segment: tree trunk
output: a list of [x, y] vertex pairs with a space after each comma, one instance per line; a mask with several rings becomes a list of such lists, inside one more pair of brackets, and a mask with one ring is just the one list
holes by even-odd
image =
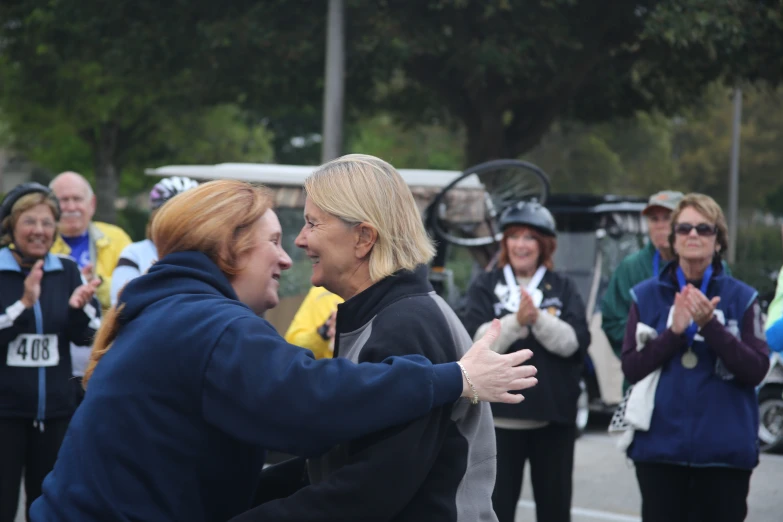
[[118, 170], [116, 165], [117, 139], [120, 127], [114, 123], [106, 123], [101, 125], [96, 138], [93, 142], [93, 152], [96, 184], [95, 191], [97, 198], [97, 209], [95, 219], [99, 221], [104, 221], [110, 223], [116, 223], [116, 215], [115, 202], [118, 192]]

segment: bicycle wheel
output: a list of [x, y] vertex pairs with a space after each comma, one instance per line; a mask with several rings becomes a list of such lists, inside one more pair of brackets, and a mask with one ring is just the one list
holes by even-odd
[[546, 202], [550, 188], [549, 178], [541, 169], [530, 163], [519, 160], [493, 160], [470, 168], [444, 188], [434, 199], [428, 210], [428, 221], [436, 236], [440, 239], [459, 246], [474, 247], [489, 245], [500, 240], [502, 235], [497, 226], [497, 218], [506, 207], [521, 200], [536, 200], [542, 204]]

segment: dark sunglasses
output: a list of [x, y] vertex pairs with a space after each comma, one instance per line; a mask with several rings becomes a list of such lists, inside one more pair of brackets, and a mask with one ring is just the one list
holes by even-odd
[[693, 225], [689, 223], [678, 223], [674, 228], [675, 233], [679, 235], [689, 235], [694, 228], [699, 236], [711, 236], [717, 234], [717, 226], [702, 223], [697, 225]]

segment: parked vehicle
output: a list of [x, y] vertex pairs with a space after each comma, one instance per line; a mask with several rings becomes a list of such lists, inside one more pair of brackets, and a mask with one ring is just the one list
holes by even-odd
[[770, 358], [770, 368], [765, 378], [758, 387], [759, 417], [760, 422], [759, 431], [759, 444], [762, 451], [772, 452], [783, 449], [783, 358], [780, 353], [774, 352]]

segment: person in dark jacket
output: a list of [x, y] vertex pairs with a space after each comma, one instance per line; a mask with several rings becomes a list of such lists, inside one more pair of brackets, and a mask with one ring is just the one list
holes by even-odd
[[[371, 156], [353, 154], [332, 161], [321, 167], [306, 180], [305, 224], [295, 242], [313, 262], [312, 285], [323, 287], [346, 300], [338, 306], [334, 357], [355, 362], [379, 362], [392, 355], [419, 354], [437, 364], [459, 360], [472, 341], [456, 315], [429, 285], [427, 265], [435, 250], [425, 231], [412, 194], [399, 173], [387, 162]], [[439, 407], [411, 422], [333, 447], [326, 455], [308, 462], [307, 470], [310, 485], [282, 499], [269, 501], [231, 522], [304, 522], [391, 521], [420, 522], [496, 521], [491, 502], [496, 466], [495, 442], [489, 403], [472, 405], [467, 399]]]
[[457, 364], [433, 365], [423, 357], [387, 359], [383, 364], [356, 364], [346, 360], [315, 360], [309, 351], [287, 344], [260, 314], [278, 303], [279, 278], [292, 263], [282, 247], [280, 223], [270, 207], [272, 197], [263, 189], [243, 182], [223, 180], [205, 183], [170, 200], [160, 210], [152, 226], [152, 238], [161, 258], [147, 273], [129, 282], [108, 314], [96, 338], [84, 381], [88, 384], [85, 399], [73, 417], [53, 471], [44, 481], [43, 494], [30, 508], [33, 522], [166, 521], [223, 522], [249, 508], [268, 449], [304, 456], [317, 455], [337, 444], [426, 414], [431, 409], [477, 392], [481, 399], [512, 401], [506, 390], [528, 386], [529, 369], [515, 367], [523, 358], [501, 360], [482, 343], [461, 360], [473, 382], [472, 387]]
[[[720, 256], [728, 247], [727, 229], [722, 210], [711, 197], [700, 194], [689, 194], [682, 199], [672, 217], [671, 246], [677, 257], [659, 275], [634, 287], [622, 355], [622, 369], [629, 382], [636, 383], [658, 371], [657, 385], [648, 388], [654, 402], [648, 430], [634, 432], [627, 454], [634, 461], [642, 498], [642, 517], [645, 522], [688, 522], [695, 521], [738, 522], [745, 519], [751, 471], [758, 463], [757, 435], [759, 420], [755, 388], [765, 376], [769, 362], [758, 295], [755, 289], [725, 274]], [[651, 335], [639, 335], [644, 330], [651, 331]]]
[[70, 342], [89, 344], [100, 322], [99, 304], [93, 297], [97, 284], [83, 284], [78, 266], [71, 260], [58, 257], [50, 253], [60, 212], [57, 200], [48, 188], [36, 183], [26, 183], [13, 188], [3, 200], [0, 209], [0, 343], [4, 351], [0, 364], [0, 522], [14, 522], [17, 509], [21, 477], [24, 470], [27, 507], [40, 495], [43, 479], [53, 466], [75, 404], [70, 383], [71, 375]]
[[501, 318], [501, 335], [493, 348], [501, 352], [532, 349], [540, 383], [525, 394], [525, 401], [515, 405], [493, 405], [498, 453], [498, 471], [492, 503], [500, 522], [513, 522], [521, 489], [525, 463], [529, 460], [538, 522], [570, 521], [575, 426], [579, 383], [584, 358], [591, 339], [586, 320], [583, 302], [572, 280], [553, 270], [552, 257], [556, 248], [556, 223], [547, 209], [536, 202], [519, 202], [503, 211], [499, 222], [503, 235], [497, 268], [478, 276], [468, 290], [463, 321], [469, 333], [477, 338], [486, 332], [494, 318]]

